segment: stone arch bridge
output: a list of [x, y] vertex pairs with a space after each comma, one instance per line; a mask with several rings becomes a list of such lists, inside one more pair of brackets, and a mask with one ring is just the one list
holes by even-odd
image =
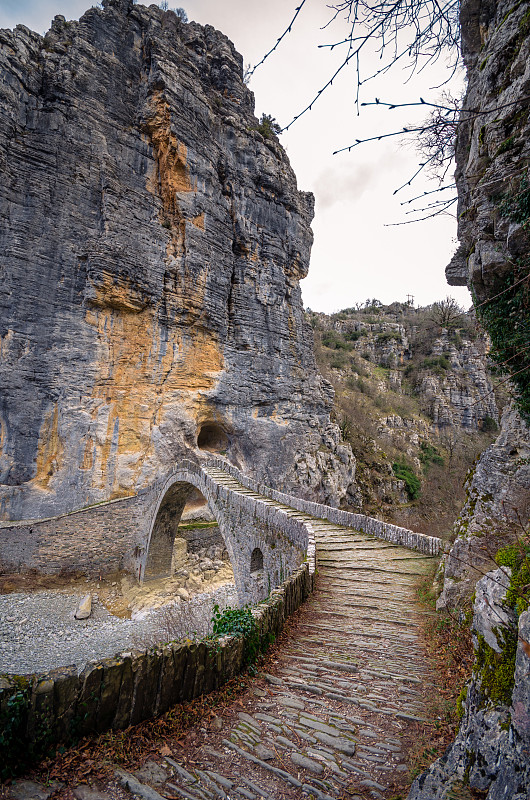
[[231, 560], [239, 602], [254, 603], [263, 599], [307, 559], [311, 573], [315, 567], [315, 544], [312, 518], [323, 519], [432, 555], [443, 549], [441, 540], [401, 528], [361, 514], [354, 514], [284, 494], [253, 480], [222, 459], [213, 457], [203, 464], [184, 460], [171, 473], [134, 495], [49, 519], [0, 523], [0, 563], [5, 571], [37, 570], [44, 573], [78, 570], [94, 575], [124, 568], [143, 581], [171, 574], [173, 548], [179, 522], [188, 497], [196, 488], [203, 495], [219, 527]]

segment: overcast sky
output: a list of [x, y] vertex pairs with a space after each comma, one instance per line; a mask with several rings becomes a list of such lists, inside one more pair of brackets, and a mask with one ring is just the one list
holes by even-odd
[[[407, 220], [402, 202], [437, 185], [420, 181], [394, 196], [393, 191], [412, 177], [420, 159], [413, 146], [392, 139], [355, 148], [349, 153], [333, 155], [334, 151], [360, 139], [397, 129], [422, 118], [410, 110], [389, 112], [380, 108], [362, 109], [358, 117], [354, 103], [354, 72], [347, 69], [311, 110], [280, 137], [296, 173], [300, 189], [313, 191], [317, 200], [313, 229], [315, 236], [309, 276], [301, 283], [305, 307], [329, 313], [373, 297], [387, 303], [414, 295], [416, 305], [425, 305], [450, 294], [466, 307], [472, 303], [466, 288], [446, 286], [443, 270], [456, 248], [456, 218], [445, 216], [401, 227], [390, 224]], [[340, 62], [339, 48], [332, 52], [317, 45], [339, 39], [346, 33], [342, 20], [337, 20], [333, 28], [321, 29], [329, 20], [328, 0], [307, 0], [291, 33], [252, 78], [250, 85], [256, 96], [256, 113], [269, 113], [285, 126], [312, 98]], [[233, 40], [245, 63], [256, 64], [286, 28], [299, 2], [286, 0], [181, 0], [190, 20], [217, 27]], [[0, 29], [21, 23], [44, 34], [55, 14], [62, 14], [68, 19], [76, 19], [92, 4], [87, 0], [0, 0]], [[438, 97], [441, 90], [429, 90], [446, 76], [443, 62], [407, 83], [408, 74], [397, 69], [365, 87], [364, 101], [377, 97], [392, 102], [416, 101], [421, 96]], [[377, 66], [377, 56], [371, 55], [371, 64]]]

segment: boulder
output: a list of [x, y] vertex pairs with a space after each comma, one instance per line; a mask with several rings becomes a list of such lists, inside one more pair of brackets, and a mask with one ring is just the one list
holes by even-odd
[[74, 615], [75, 619], [82, 620], [86, 619], [90, 617], [92, 612], [92, 595], [89, 593], [82, 598], [79, 603], [76, 611]]

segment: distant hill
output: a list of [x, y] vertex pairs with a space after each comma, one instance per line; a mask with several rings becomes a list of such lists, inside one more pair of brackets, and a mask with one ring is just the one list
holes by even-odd
[[314, 332], [315, 354], [319, 368], [335, 389], [334, 414], [344, 440], [350, 443], [357, 461], [356, 479], [362, 495], [363, 511], [434, 534], [447, 536], [465, 498], [463, 484], [466, 474], [476, 458], [492, 440], [498, 428], [499, 408], [487, 357], [488, 340], [472, 313], [464, 312], [449, 298], [429, 307], [417, 308], [400, 302], [385, 306], [375, 300], [331, 315], [306, 311]]

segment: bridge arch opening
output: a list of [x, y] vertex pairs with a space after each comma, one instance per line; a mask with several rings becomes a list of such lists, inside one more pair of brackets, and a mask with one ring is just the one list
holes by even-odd
[[250, 565], [250, 571], [251, 575], [260, 572], [263, 568], [264, 561], [263, 552], [258, 548], [254, 548], [251, 554]]
[[215, 453], [221, 453], [227, 450], [229, 443], [228, 435], [222, 426], [215, 422], [206, 422], [201, 425], [198, 435], [197, 444], [199, 449]]
[[147, 553], [142, 577], [144, 581], [171, 579], [167, 587], [170, 591], [175, 579], [190, 592], [212, 591], [215, 586], [234, 581], [234, 574], [229, 552], [212, 508], [200, 490], [189, 482], [177, 481], [164, 492], [156, 511], [147, 545]]
[[148, 545], [148, 550], [143, 577], [145, 581], [170, 576], [172, 571], [173, 553], [175, 540], [178, 536], [179, 523], [187, 500], [194, 488], [191, 484], [178, 482], [172, 485], [165, 494], [159, 506], [153, 525]]

